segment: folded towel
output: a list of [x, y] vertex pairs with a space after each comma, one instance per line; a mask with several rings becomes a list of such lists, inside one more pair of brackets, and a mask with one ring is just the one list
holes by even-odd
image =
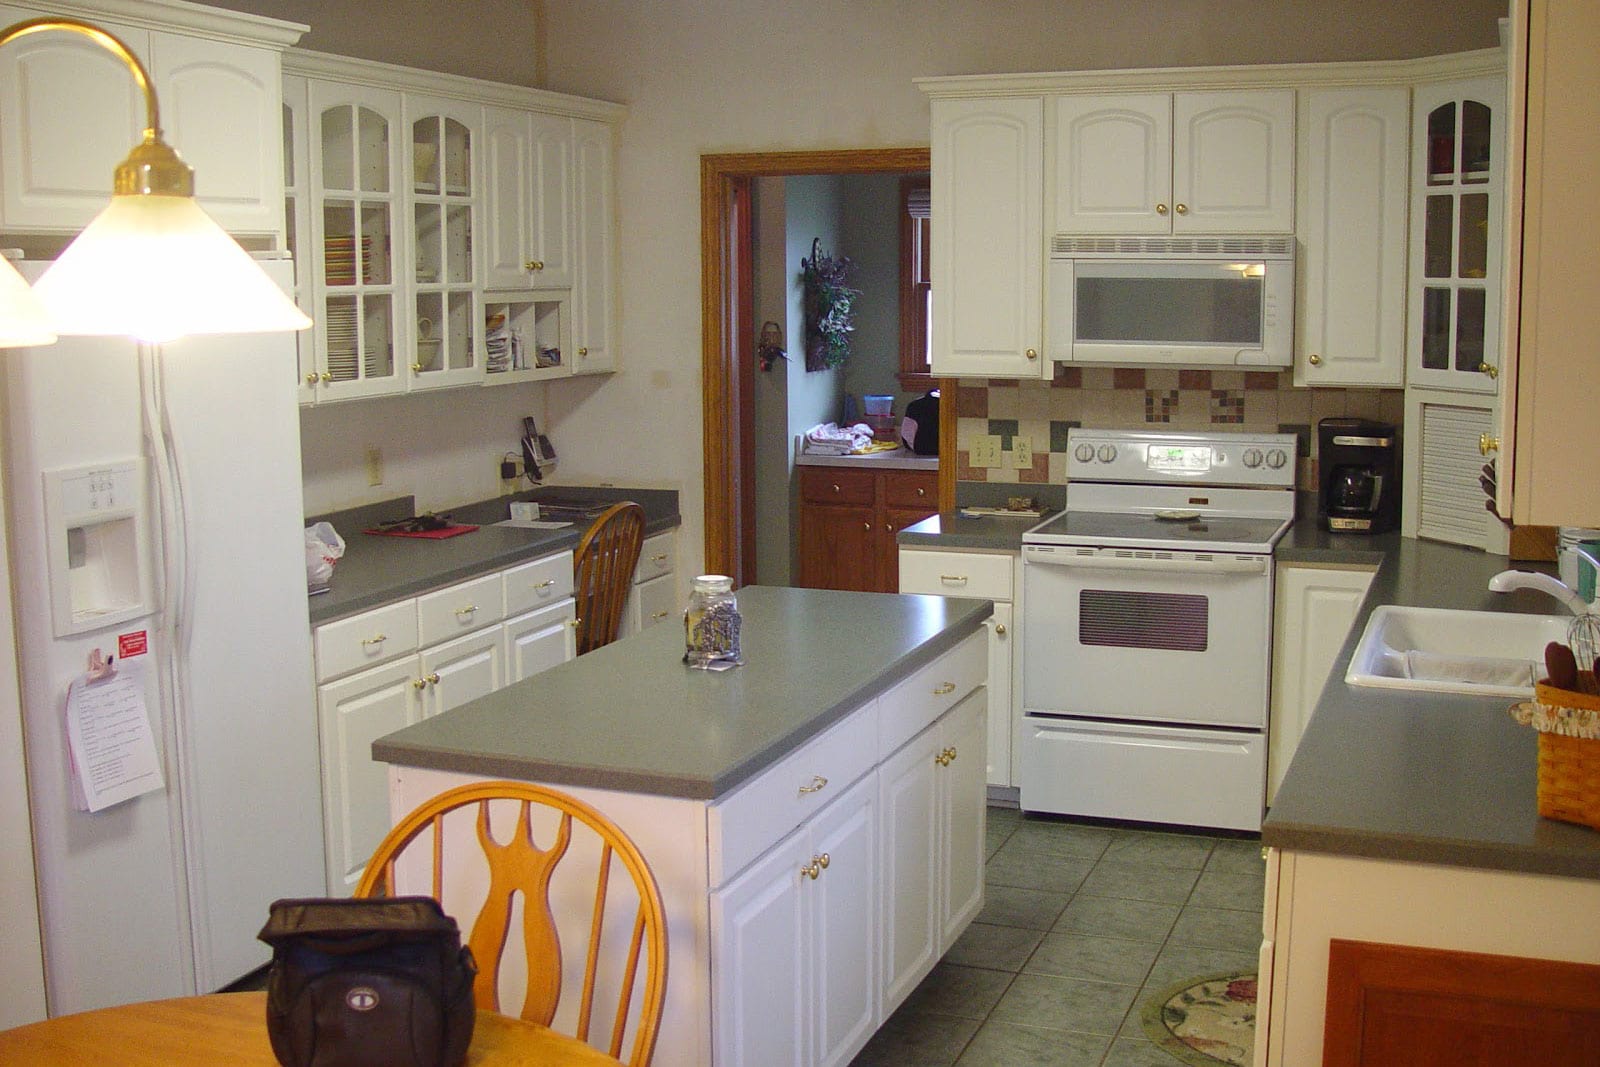
[[1527, 688], [1531, 690], [1536, 680], [1536, 668], [1532, 661], [1507, 658], [1441, 654], [1411, 649], [1406, 655], [1408, 677], [1417, 680], [1441, 681]]
[[830, 422], [815, 426], [805, 432], [802, 447], [803, 452], [824, 455], [847, 455], [864, 449], [873, 441], [873, 434], [870, 428], [861, 422], [844, 428]]

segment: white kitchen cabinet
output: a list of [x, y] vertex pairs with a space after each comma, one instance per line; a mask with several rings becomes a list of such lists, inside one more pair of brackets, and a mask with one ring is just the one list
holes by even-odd
[[1042, 225], [1043, 153], [1043, 100], [1038, 95], [990, 99], [936, 98], [931, 101], [931, 273], [935, 294], [931, 321], [932, 369], [935, 375], [958, 377], [1048, 378], [1053, 371], [1043, 352], [1042, 295], [1044, 248]]
[[575, 657], [572, 553], [561, 552], [320, 626], [313, 636], [316, 659], [328, 892], [344, 896], [359, 879], [369, 856], [389, 827], [387, 779], [382, 765], [371, 760], [371, 742], [404, 726], [441, 713]]
[[1294, 91], [1275, 88], [1165, 93], [1064, 95], [1051, 98], [1049, 199], [1053, 207], [1050, 232], [1171, 235], [1294, 231]]
[[1402, 536], [1424, 537], [1504, 554], [1509, 538], [1505, 525], [1484, 507], [1486, 499], [1480, 484], [1481, 469], [1495, 450], [1498, 397], [1461, 391], [1435, 390], [1408, 386], [1405, 396], [1401, 529]]
[[[304, 29], [286, 22], [160, 3], [149, 5], [154, 28], [123, 23], [73, 5], [70, 15], [87, 19], [122, 40], [146, 67], [157, 95], [165, 138], [196, 171], [196, 200], [225, 230], [278, 237], [283, 227], [280, 154], [281, 53]], [[0, 49], [0, 230], [19, 233], [74, 233], [89, 223], [109, 202], [113, 170], [139, 141], [146, 119], [144, 100], [125, 64], [108, 50], [76, 33], [54, 32], [27, 36]], [[46, 4], [0, 8], [0, 26], [61, 11]]]
[[1315, 89], [1303, 94], [1302, 162], [1305, 178], [1302, 202], [1298, 211], [1301, 253], [1302, 301], [1295, 318], [1298, 335], [1294, 376], [1296, 386], [1402, 386], [1404, 378], [1407, 211], [1409, 192], [1409, 91], [1402, 87]]
[[1021, 586], [1016, 574], [1021, 558], [1017, 552], [957, 551], [901, 547], [898, 560], [900, 592], [988, 599], [994, 602], [994, 613], [986, 624], [989, 635], [989, 654], [986, 744], [987, 784], [998, 788], [1014, 785], [1011, 757], [1014, 731], [1021, 710], [1013, 707], [1013, 694], [1020, 691], [1020, 644], [1013, 594]]
[[485, 108], [487, 248], [485, 270], [487, 288], [495, 290], [520, 290], [536, 288], [570, 288], [572, 281], [573, 128], [571, 118], [496, 107]]
[[634, 574], [634, 583], [625, 605], [622, 628], [623, 636], [681, 616], [682, 610], [674, 572], [676, 559], [675, 532], [670, 530], [645, 538]]
[[878, 775], [881, 817], [882, 953], [883, 1011], [887, 1015], [902, 1003], [982, 907], [984, 817], [983, 761], [985, 692], [974, 692], [883, 762]]
[[1498, 76], [1419, 86], [1413, 94], [1409, 294], [1407, 386], [1496, 394], [1500, 363], [1503, 235], [1502, 192], [1505, 178], [1504, 77]]
[[480, 225], [479, 170], [482, 107], [470, 102], [409, 94], [402, 100], [409, 134], [406, 151], [410, 213], [410, 258], [404, 269], [409, 273], [410, 311], [409, 388], [416, 390], [474, 384], [483, 376], [484, 316], [477, 250]]
[[614, 165], [615, 155], [615, 128], [612, 123], [574, 119], [574, 209], [573, 228], [576, 263], [573, 312], [574, 374], [613, 372], [616, 368], [616, 335], [615, 280], [617, 248]]
[[1302, 736], [1375, 573], [1376, 568], [1279, 563], [1275, 579], [1268, 777], [1266, 799], [1270, 806]]
[[835, 1065], [848, 1062], [877, 1028], [878, 994], [874, 963], [877, 915], [876, 780], [869, 774], [711, 896], [712, 951], [721, 964], [716, 975], [718, 1063], [749, 1064]]

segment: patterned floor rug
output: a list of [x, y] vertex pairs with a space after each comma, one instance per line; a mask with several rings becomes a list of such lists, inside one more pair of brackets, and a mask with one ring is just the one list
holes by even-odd
[[1252, 1062], [1257, 996], [1257, 975], [1253, 971], [1191, 978], [1149, 998], [1141, 1005], [1141, 1022], [1150, 1040], [1179, 1060], [1194, 1067], [1215, 1067], [1218, 1063], [1242, 1067]]

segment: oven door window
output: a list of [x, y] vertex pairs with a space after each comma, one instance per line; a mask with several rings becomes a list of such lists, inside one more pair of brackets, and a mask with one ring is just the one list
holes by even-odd
[[1200, 595], [1121, 590], [1083, 589], [1079, 597], [1079, 644], [1092, 646], [1205, 653], [1209, 642], [1209, 610], [1207, 597]]
[[1074, 341], [1096, 343], [1231, 345], [1252, 348], [1260, 347], [1263, 340], [1263, 263], [1080, 263], [1076, 265], [1074, 292]]

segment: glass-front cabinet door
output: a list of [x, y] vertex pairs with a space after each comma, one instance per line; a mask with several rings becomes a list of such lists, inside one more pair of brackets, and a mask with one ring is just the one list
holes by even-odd
[[1494, 394], [1499, 373], [1503, 179], [1504, 175], [1504, 80], [1491, 77], [1417, 88], [1413, 98], [1413, 184], [1407, 384]]
[[476, 105], [406, 97], [409, 140], [410, 207], [412, 224], [410, 347], [408, 360], [412, 389], [469, 384], [482, 376], [483, 317], [477, 255], [477, 234], [480, 209], [479, 146], [482, 112]]
[[[283, 141], [285, 248], [294, 260], [294, 301], [315, 322], [318, 316], [314, 282], [319, 266], [312, 255], [308, 237], [311, 230], [309, 156], [306, 126], [308, 86], [305, 77], [287, 76], [283, 86]], [[318, 330], [314, 329], [295, 334], [298, 354], [298, 399], [301, 404], [315, 403], [322, 368], [318, 362]]]
[[319, 371], [318, 401], [405, 391], [404, 361], [411, 337], [399, 312], [398, 261], [403, 252], [396, 223], [402, 207], [401, 161], [402, 127], [399, 93], [313, 80], [309, 86], [309, 140], [316, 159], [312, 180], [312, 238], [320, 265], [314, 283]]

